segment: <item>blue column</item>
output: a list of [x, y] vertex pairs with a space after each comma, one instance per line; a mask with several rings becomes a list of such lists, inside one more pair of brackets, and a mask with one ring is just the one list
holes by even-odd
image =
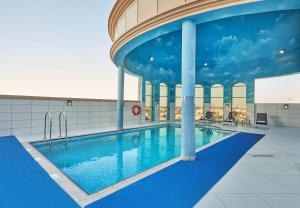
[[141, 119], [143, 123], [146, 119], [145, 118], [145, 107], [146, 109], [145, 103], [145, 99], [146, 95], [145, 97], [146, 92], [145, 87], [146, 89], [146, 82], [144, 78], [142, 76], [140, 79], [140, 99], [142, 111], [141, 116], [142, 114]]
[[144, 78], [142, 76], [140, 79], [140, 101], [143, 103], [145, 103], [145, 90], [146, 82]]
[[224, 103], [227, 104], [231, 104], [232, 102], [232, 86], [234, 85], [230, 84], [224, 84]]
[[189, 20], [182, 23], [182, 114], [181, 127], [182, 131], [181, 146], [181, 155], [183, 160], [195, 160], [195, 103], [194, 99], [195, 95], [195, 72], [196, 50], [196, 24]]
[[123, 127], [123, 120], [124, 102], [124, 67], [118, 67], [118, 94], [117, 107], [117, 111], [116, 128], [118, 129], [122, 129]]
[[157, 81], [153, 81], [153, 120], [155, 121], [159, 121], [160, 119], [160, 82], [156, 80]]
[[204, 103], [206, 103], [210, 104], [211, 102], [211, 86], [209, 85], [205, 85], [204, 88]]
[[170, 84], [169, 86], [168, 99], [168, 120], [171, 121], [175, 121], [175, 86], [174, 84]]
[[247, 82], [246, 83], [247, 104], [251, 104], [254, 103], [255, 97], [255, 80], [251, 80]]
[[211, 86], [209, 85], [204, 85], [204, 110], [203, 115], [205, 116], [207, 111], [211, 111]]

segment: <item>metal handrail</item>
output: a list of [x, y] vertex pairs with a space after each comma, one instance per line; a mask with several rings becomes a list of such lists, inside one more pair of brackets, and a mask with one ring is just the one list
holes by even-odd
[[47, 118], [49, 117], [50, 126], [49, 129], [50, 127], [49, 132], [49, 139], [51, 143], [52, 137], [52, 116], [50, 112], [48, 112], [45, 114], [44, 125], [44, 139], [46, 139], [47, 127]]
[[65, 122], [65, 138], [68, 139], [68, 131], [67, 120], [67, 116], [65, 112], [60, 112], [59, 117], [59, 133], [61, 138], [62, 136], [61, 121], [63, 115]]

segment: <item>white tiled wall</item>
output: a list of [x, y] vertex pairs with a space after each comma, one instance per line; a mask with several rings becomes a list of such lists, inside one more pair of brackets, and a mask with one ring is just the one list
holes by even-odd
[[[53, 118], [53, 131], [54, 137], [58, 136], [59, 122], [58, 118], [60, 112], [64, 111], [67, 115], [68, 119], [68, 128], [70, 131], [94, 129], [113, 128], [115, 127], [116, 113], [116, 101], [73, 101], [71, 106], [67, 106], [65, 101], [61, 100], [46, 100], [24, 99], [0, 99], [0, 136], [9, 135], [38, 135], [43, 136], [44, 126], [44, 117], [46, 112], [50, 111]], [[136, 102], [125, 102], [124, 117], [124, 124], [125, 126], [138, 124], [144, 122], [142, 114], [139, 116], [133, 116], [131, 112], [131, 108]]]
[[268, 115], [268, 122], [270, 126], [277, 126], [282, 127], [280, 126], [289, 127], [300, 127], [300, 104], [289, 104], [289, 108], [284, 110], [283, 106], [285, 105], [281, 104], [256, 104], [256, 112], [259, 113], [267, 113]]
[[[253, 112], [260, 113], [267, 113], [268, 115], [268, 120], [269, 126], [279, 127], [283, 127], [300, 128], [300, 104], [289, 104], [289, 109], [285, 109], [283, 108], [283, 104], [254, 104], [247, 104], [247, 115], [252, 125], [253, 123], [254, 125], [254, 117], [255, 113]], [[204, 108], [205, 113], [207, 112], [206, 111], [210, 110], [210, 105], [209, 103], [205, 103]], [[230, 111], [230, 108], [224, 108], [224, 114], [225, 118], [227, 116], [229, 111]]]

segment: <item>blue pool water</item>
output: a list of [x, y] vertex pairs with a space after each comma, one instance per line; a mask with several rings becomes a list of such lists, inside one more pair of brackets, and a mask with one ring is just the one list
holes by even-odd
[[[153, 167], [176, 157], [180, 155], [180, 145], [181, 131], [180, 127], [169, 125], [159, 126], [112, 133], [93, 135], [71, 138], [67, 145], [62, 141], [54, 141], [50, 148], [48, 144], [43, 142], [33, 144], [39, 151], [86, 192], [91, 194]], [[211, 128], [196, 127], [196, 149], [204, 145], [228, 135], [233, 132], [223, 131]]]

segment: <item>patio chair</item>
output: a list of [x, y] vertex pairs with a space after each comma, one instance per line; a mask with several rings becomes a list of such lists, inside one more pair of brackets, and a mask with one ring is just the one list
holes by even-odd
[[207, 111], [205, 116], [199, 119], [201, 120], [199, 121], [212, 122], [212, 117], [213, 115], [211, 111]]
[[264, 127], [268, 128], [267, 115], [267, 113], [257, 113], [256, 118], [256, 127], [260, 126], [264, 126]]
[[227, 117], [224, 121], [224, 124], [229, 124], [236, 125], [237, 123], [234, 115], [233, 112], [229, 112]]

